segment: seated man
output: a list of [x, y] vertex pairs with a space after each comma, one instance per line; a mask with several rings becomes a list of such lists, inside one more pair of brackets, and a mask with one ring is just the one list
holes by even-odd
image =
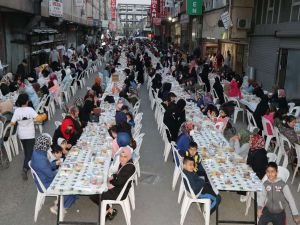
[[[193, 158], [189, 157], [185, 157], [183, 163], [183, 173], [185, 174], [189, 181], [191, 187], [193, 191], [198, 198], [207, 198], [211, 200], [211, 209], [210, 213], [212, 214], [220, 203], [221, 202], [221, 198], [218, 194], [217, 196], [212, 189], [211, 185], [209, 183], [205, 183], [205, 181], [197, 175], [194, 171], [195, 166], [195, 162]], [[188, 190], [188, 186], [185, 182], [185, 186]]]

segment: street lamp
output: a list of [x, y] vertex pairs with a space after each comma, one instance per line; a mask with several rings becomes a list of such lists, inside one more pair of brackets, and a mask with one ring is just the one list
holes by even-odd
[[172, 17], [168, 17], [168, 20], [171, 21], [172, 21]]

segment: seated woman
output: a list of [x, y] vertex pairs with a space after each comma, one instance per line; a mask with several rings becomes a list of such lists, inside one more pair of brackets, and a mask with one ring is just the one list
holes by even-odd
[[[249, 149], [249, 141], [251, 133], [248, 130], [244, 129], [240, 129], [239, 132], [232, 137], [231, 137], [229, 142], [230, 146], [234, 148], [235, 152], [236, 153], [244, 158], [245, 157], [248, 155]], [[257, 133], [259, 131], [257, 130], [253, 131]]]
[[93, 113], [94, 108], [96, 107], [93, 100], [89, 98], [87, 98], [84, 102], [84, 103], [83, 107], [79, 110], [79, 118], [83, 128], [84, 127], [88, 124], [89, 120], [90, 122], [90, 117]]
[[69, 114], [67, 115], [66, 115], [65, 119], [71, 119], [74, 125], [75, 131], [75, 135], [80, 136], [81, 136], [83, 129], [82, 130], [82, 125], [79, 118], [79, 108], [77, 106], [73, 105], [74, 106], [71, 106], [69, 110]]
[[75, 127], [73, 121], [70, 119], [68, 118], [63, 120], [61, 125], [55, 130], [53, 137], [53, 143], [57, 143], [59, 137], [60, 138], [64, 138], [67, 142], [68, 144], [75, 145], [80, 136], [76, 135], [75, 134]]
[[259, 179], [261, 179], [264, 177], [268, 162], [267, 153], [265, 149], [265, 142], [264, 138], [257, 133], [250, 135], [249, 146], [250, 150], [249, 151], [247, 160], [247, 164], [251, 167], [256, 174]]
[[94, 85], [93, 83], [92, 90], [96, 93], [94, 94], [98, 97], [102, 97], [100, 96], [104, 93], [103, 92], [101, 84], [102, 82], [100, 76], [96, 76], [95, 81]]
[[[120, 157], [119, 158], [120, 162], [119, 166], [118, 171], [109, 178], [108, 191], [104, 192], [102, 195], [102, 200], [113, 200], [117, 199], [117, 198], [124, 187], [124, 186], [128, 180], [135, 172], [135, 167], [132, 160], [132, 151], [133, 150], [128, 147], [123, 147], [120, 153]], [[106, 217], [110, 220], [111, 220], [116, 216], [117, 212], [117, 210], [112, 208], [109, 206], [107, 206], [107, 212]], [[122, 197], [123, 201], [127, 196], [131, 186], [131, 181], [126, 188], [126, 189]], [[94, 195], [89, 198], [96, 204], [100, 204], [98, 196]]]
[[275, 107], [271, 106], [270, 106], [267, 111], [266, 114], [262, 117], [264, 118], [270, 122], [272, 126], [271, 128], [269, 124], [267, 124], [267, 134], [269, 135], [273, 135], [272, 130], [273, 127], [274, 129], [274, 119], [275, 109], [276, 111]]
[[179, 152], [180, 155], [183, 156], [185, 155], [185, 153], [189, 148], [190, 143], [193, 141], [192, 135], [193, 135], [194, 124], [191, 122], [186, 122], [182, 124], [180, 129], [181, 131], [178, 137], [176, 142], [177, 148]]
[[219, 104], [223, 105], [221, 104], [225, 103], [224, 94], [224, 90], [222, 84], [221, 85], [219, 77], [215, 77], [215, 82], [213, 86], [214, 89], [216, 93], [219, 100]]
[[231, 81], [229, 85], [230, 87], [229, 93], [229, 97], [241, 97], [241, 93], [239, 85], [237, 81], [235, 80], [238, 78], [234, 77]]
[[[52, 169], [52, 167], [51, 163], [48, 158], [47, 153], [48, 149], [50, 149], [51, 145], [51, 139], [48, 135], [44, 134], [43, 134], [37, 138], [34, 146], [34, 150], [32, 154], [31, 162], [31, 166], [32, 168], [37, 174], [46, 189], [49, 187], [56, 175], [57, 171]], [[74, 203], [76, 199], [76, 196], [64, 196], [64, 208], [67, 209], [71, 207]], [[51, 213], [57, 214], [57, 206], [56, 204], [50, 208]], [[35, 179], [36, 185], [37, 185], [40, 192], [42, 192], [42, 190], [38, 182]]]
[[285, 141], [285, 143], [284, 148], [288, 157], [289, 164], [292, 164], [294, 169], [295, 164], [296, 166], [297, 159], [297, 155], [295, 149], [293, 145], [296, 144], [300, 144], [299, 138], [298, 137], [294, 129], [297, 121], [295, 117], [291, 115], [289, 115], [284, 118], [282, 126], [279, 126], [279, 130], [281, 134], [282, 134], [289, 140], [292, 145], [291, 149]]

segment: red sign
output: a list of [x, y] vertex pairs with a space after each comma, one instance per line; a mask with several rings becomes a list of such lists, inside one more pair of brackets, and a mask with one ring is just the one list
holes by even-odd
[[114, 20], [116, 19], [116, 0], [111, 0], [111, 19]]
[[167, 16], [167, 11], [165, 7], [165, 0], [160, 0], [160, 17], [163, 18]]
[[155, 18], [159, 17], [158, 12], [158, 7], [157, 2], [158, 4], [157, 0], [151, 0], [151, 7], [150, 11], [151, 15], [151, 18]]

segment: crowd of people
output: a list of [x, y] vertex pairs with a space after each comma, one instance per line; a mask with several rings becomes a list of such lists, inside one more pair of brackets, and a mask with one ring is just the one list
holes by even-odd
[[[211, 213], [220, 203], [220, 196], [216, 195], [212, 189], [204, 169], [201, 165], [201, 159], [198, 154], [197, 145], [194, 141], [193, 137], [195, 126], [191, 121], [187, 121], [185, 113], [186, 101], [194, 102], [205, 116], [215, 124], [215, 128], [222, 132], [236, 153], [246, 159], [248, 164], [256, 174], [258, 178], [262, 180], [266, 177], [265, 188], [262, 195], [259, 194], [259, 207], [258, 216], [261, 217], [259, 224], [285, 224], [285, 206], [277, 207], [285, 196], [288, 200], [296, 223], [299, 223], [299, 215], [287, 184], [283, 183], [277, 175], [278, 169], [276, 163], [268, 160], [264, 134], [266, 131], [270, 136], [274, 126], [278, 128], [280, 133], [284, 135], [292, 145], [285, 145], [284, 149], [288, 157], [288, 162], [293, 171], [297, 162], [294, 144], [299, 144], [299, 139], [294, 129], [296, 122], [296, 117], [289, 115], [289, 109], [284, 89], [276, 88], [273, 93], [266, 94], [261, 86], [254, 80], [245, 80], [243, 75], [235, 74], [230, 68], [232, 57], [229, 51], [225, 60], [219, 50], [216, 55], [201, 61], [197, 55], [189, 56], [172, 47], [166, 50], [150, 47], [154, 55], [158, 56], [161, 61], [149, 69], [149, 76], [153, 78], [151, 86], [154, 99], [157, 93], [165, 110], [163, 120], [169, 131], [169, 141], [176, 142], [176, 147], [183, 160], [183, 172], [187, 177], [195, 194], [199, 193], [198, 198], [211, 198]], [[253, 114], [257, 127], [250, 131], [246, 129], [236, 129], [231, 120], [237, 103], [231, 99], [239, 100], [243, 98], [242, 91], [258, 97], [260, 101], [254, 111], [245, 106], [248, 111]], [[173, 76], [182, 87], [190, 95], [190, 99], [177, 99], [176, 94], [172, 92], [172, 83], [163, 82], [163, 76]], [[268, 183], [282, 182], [278, 199], [270, 199], [270, 192]], [[267, 119], [272, 126], [264, 130], [261, 118]], [[240, 193], [242, 202], [247, 200], [246, 193]], [[272, 140], [271, 144], [274, 149], [279, 140]], [[273, 175], [269, 174], [268, 170], [272, 170]], [[272, 205], [277, 205], [276, 211]]]
[[[138, 90], [148, 76], [151, 81], [152, 94], [158, 96], [164, 109], [163, 123], [169, 128], [168, 140], [175, 143], [183, 163], [183, 172], [189, 181], [192, 191], [200, 198], [207, 198], [211, 200], [211, 213], [213, 213], [221, 202], [221, 196], [216, 194], [201, 163], [201, 158], [198, 147], [193, 138], [195, 126], [192, 121], [187, 121], [185, 109], [187, 101], [194, 102], [205, 116], [215, 124], [215, 128], [223, 133], [237, 154], [247, 159], [247, 163], [264, 183], [263, 192], [259, 194], [258, 203], [259, 207], [258, 214], [260, 225], [270, 222], [274, 224], [283, 224], [286, 219], [284, 197], [289, 201], [295, 221], [299, 224], [300, 220], [296, 206], [287, 184], [277, 176], [278, 170], [277, 164], [273, 162], [268, 162], [267, 151], [263, 134], [264, 130], [262, 122], [262, 117], [266, 119], [286, 137], [292, 145], [284, 148], [288, 156], [289, 164], [294, 166], [297, 160], [294, 144], [300, 144], [294, 129], [296, 122], [296, 117], [288, 115], [289, 109], [284, 90], [278, 87], [272, 95], [266, 95], [261, 87], [256, 81], [250, 80], [245, 84], [241, 75], [236, 74], [229, 70], [222, 70], [222, 66], [229, 67], [231, 63], [231, 55], [229, 51], [226, 59], [219, 53], [214, 57], [202, 62], [196, 57], [188, 57], [175, 49], [161, 50], [159, 55], [153, 50], [153, 46], [149, 43], [119, 41], [118, 45], [111, 45], [106, 47], [92, 46], [83, 49], [80, 54], [73, 53], [64, 55], [61, 60], [56, 50], [52, 49], [49, 60], [50, 65], [43, 65], [39, 67], [31, 74], [26, 74], [27, 61], [25, 60], [19, 65], [17, 74], [8, 74], [2, 78], [0, 87], [3, 94], [19, 90], [15, 111], [11, 106], [11, 111], [7, 114], [0, 105], [0, 111], [13, 125], [17, 125], [18, 136], [21, 141], [25, 153], [22, 175], [24, 180], [28, 180], [29, 162], [47, 189], [55, 177], [58, 169], [72, 147], [76, 144], [88, 123], [98, 122], [101, 115], [101, 99], [115, 105], [115, 122], [107, 125], [108, 131], [113, 140], [111, 144], [113, 162], [118, 151], [122, 149], [118, 158], [119, 162], [116, 169], [109, 178], [108, 191], [102, 194], [102, 199], [116, 199], [127, 181], [136, 171], [134, 163], [136, 143], [133, 131], [135, 124], [133, 108], [140, 98]], [[60, 95], [62, 90], [77, 76], [92, 65], [91, 64], [101, 56], [106, 64], [95, 76], [93, 85], [83, 98], [79, 98], [69, 107], [65, 107], [66, 115], [51, 137], [49, 134], [42, 134], [36, 138], [34, 121], [45, 121], [47, 117], [46, 113], [35, 112], [41, 97], [50, 93], [56, 96]], [[246, 109], [253, 113], [257, 128], [251, 131], [244, 129], [236, 130], [231, 120], [236, 105], [234, 101], [227, 101], [228, 98], [242, 98], [242, 87], [249, 93], [261, 98], [255, 110]], [[173, 76], [189, 95], [190, 99], [177, 99], [176, 94], [172, 91], [172, 83], [163, 82], [163, 76]], [[115, 102], [113, 96], [102, 97], [109, 81], [116, 75], [125, 77], [122, 87], [112, 86], [112, 93], [118, 93], [119, 100]], [[126, 51], [127, 67], [122, 74], [116, 72], [119, 65], [119, 61], [122, 51]], [[79, 197], [70, 195], [64, 197], [64, 208], [69, 209]], [[117, 210], [108, 205], [106, 218], [112, 220], [117, 214]], [[155, 66], [147, 48], [159, 56], [159, 61]], [[89, 196], [94, 204], [100, 204], [98, 196]], [[50, 209], [52, 213], [57, 214], [57, 200]], [[214, 70], [216, 74], [213, 85], [209, 76]], [[131, 185], [128, 185], [122, 199], [126, 198]], [[245, 193], [240, 193], [241, 201], [245, 201]], [[272, 132], [273, 128], [269, 127], [268, 133]], [[36, 182], [40, 191], [42, 187]], [[271, 197], [276, 193], [276, 198]]]

